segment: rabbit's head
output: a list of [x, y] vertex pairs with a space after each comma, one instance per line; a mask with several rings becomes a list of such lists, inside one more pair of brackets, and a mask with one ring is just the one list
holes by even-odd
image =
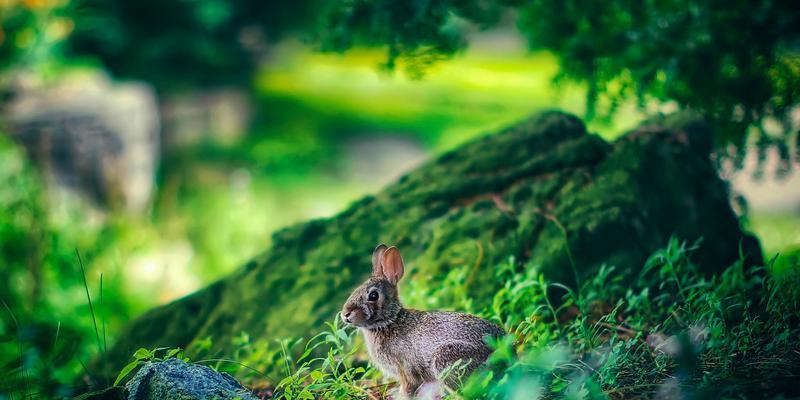
[[352, 325], [368, 329], [378, 329], [386, 327], [393, 322], [402, 308], [398, 296], [397, 283], [402, 278], [404, 271], [404, 264], [397, 247], [388, 247], [381, 243], [374, 251], [372, 257], [372, 276], [365, 282], [354, 290], [344, 305], [341, 314], [343, 321]]

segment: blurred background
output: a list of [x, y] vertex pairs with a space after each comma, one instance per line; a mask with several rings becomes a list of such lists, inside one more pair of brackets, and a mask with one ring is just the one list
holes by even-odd
[[[724, 6], [731, 12], [714, 14], [716, 2], [689, 2], [685, 8], [663, 1], [641, 15], [651, 22], [624, 27], [642, 47], [623, 46], [610, 27], [608, 37], [543, 18], [549, 10], [541, 4], [465, 2], [476, 10], [457, 9], [445, 23], [435, 12], [416, 17], [414, 6], [398, 6], [411, 23], [402, 26], [388, 16], [383, 30], [377, 2], [170, 0], [0, 0], [0, 295], [4, 309], [0, 324], [0, 363], [9, 363], [23, 340], [28, 368], [50, 378], [52, 392], [81, 374], [93, 352], [95, 313], [101, 315], [103, 339], [112, 342], [123, 324], [145, 310], [187, 294], [223, 276], [267, 248], [274, 230], [302, 220], [331, 216], [359, 197], [376, 191], [424, 161], [469, 140], [490, 133], [541, 109], [558, 108], [586, 118], [592, 131], [611, 141], [653, 114], [691, 107], [745, 127], [717, 139], [719, 172], [731, 181], [731, 198], [745, 225], [758, 234], [767, 255], [797, 253], [800, 248], [800, 176], [797, 172], [798, 74], [796, 13], [785, 13], [794, 6], [777, 2], [753, 11], [746, 1]], [[763, 97], [728, 100], [719, 93], [759, 93], [760, 81], [749, 79], [746, 86], [729, 85], [752, 77], [773, 77]], [[673, 77], [670, 61], [679, 64], [693, 59], [694, 75]], [[740, 37], [765, 24], [776, 27], [771, 36]], [[692, 94], [681, 88], [682, 80], [710, 83]], [[593, 42], [620, 56], [605, 59], [594, 53]], [[608, 3], [617, 25], [631, 19]], [[695, 16], [691, 31], [679, 27], [684, 14]], [[675, 38], [671, 48], [658, 48], [660, 35]], [[730, 72], [732, 80], [713, 85], [722, 70]], [[675, 23], [695, 44], [669, 30]], [[86, 291], [91, 291], [96, 308], [90, 311]], [[431, 34], [418, 28], [441, 22]], [[583, 16], [600, 13], [585, 3]], [[637, 29], [654, 37], [636, 39]], [[656, 67], [636, 61], [652, 59]], [[650, 33], [643, 26], [663, 28]], [[655, 60], [649, 52], [665, 55]]]

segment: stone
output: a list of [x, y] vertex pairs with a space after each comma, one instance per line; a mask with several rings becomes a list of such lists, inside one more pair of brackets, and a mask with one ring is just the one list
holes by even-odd
[[57, 204], [75, 194], [89, 200], [100, 209], [112, 207], [126, 210], [133, 213], [143, 213], [149, 209], [160, 152], [159, 115], [155, 91], [144, 83], [114, 83], [107, 77], [98, 73], [70, 75], [52, 86], [26, 87], [18, 90], [14, 98], [3, 107], [3, 118], [9, 134], [24, 146], [27, 152], [41, 170], [52, 188], [53, 202]]
[[184, 362], [178, 359], [173, 358], [165, 361], [155, 362], [147, 362], [125, 386], [128, 392], [128, 400], [197, 400], [206, 399], [229, 400], [258, 400], [258, 398], [246, 389], [237, 381], [227, 373], [220, 373], [208, 367]]

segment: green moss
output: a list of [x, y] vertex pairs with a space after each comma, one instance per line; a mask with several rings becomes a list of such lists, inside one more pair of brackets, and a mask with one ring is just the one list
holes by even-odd
[[[199, 292], [149, 312], [131, 323], [108, 355], [110, 371], [116, 370], [137, 347], [187, 347], [195, 340], [211, 336], [215, 350], [225, 354], [233, 347], [230, 339], [244, 331], [256, 340], [305, 335], [317, 331], [336, 314], [350, 290], [368, 276], [370, 251], [380, 241], [399, 246], [409, 267], [408, 279], [441, 280], [453, 266], [470, 265], [468, 290], [478, 308], [487, 305], [500, 283], [493, 280], [492, 267], [513, 254], [521, 268], [538, 268], [551, 280], [571, 285], [592, 273], [603, 263], [613, 264], [633, 277], [651, 252], [664, 246], [673, 233], [686, 240], [706, 239], [697, 260], [711, 274], [735, 261], [742, 232], [727, 200], [726, 186], [717, 176], [707, 156], [680, 139], [682, 131], [649, 128], [634, 132], [612, 145], [589, 133], [576, 117], [548, 111], [501, 132], [469, 143], [414, 171], [376, 195], [366, 197], [333, 218], [311, 221], [275, 233], [271, 249], [232, 275]], [[758, 244], [747, 238], [748, 250], [760, 258]]]

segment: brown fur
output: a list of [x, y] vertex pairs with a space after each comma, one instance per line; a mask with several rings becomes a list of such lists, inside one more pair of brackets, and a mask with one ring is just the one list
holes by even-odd
[[[342, 316], [344, 321], [360, 328], [364, 336], [371, 362], [386, 375], [397, 378], [400, 384], [400, 391], [403, 396], [412, 396], [423, 383], [436, 382], [444, 370], [460, 360], [462, 366], [459, 371], [468, 375], [484, 362], [492, 351], [484, 340], [486, 336], [497, 337], [504, 335], [503, 330], [490, 322], [469, 314], [443, 311], [421, 311], [404, 308], [399, 300], [397, 284], [404, 273], [404, 266], [398, 250], [394, 247], [389, 248], [380, 244], [373, 253], [373, 275], [353, 292], [343, 307]], [[451, 388], [458, 385], [460, 374], [448, 374], [444, 383]]]

